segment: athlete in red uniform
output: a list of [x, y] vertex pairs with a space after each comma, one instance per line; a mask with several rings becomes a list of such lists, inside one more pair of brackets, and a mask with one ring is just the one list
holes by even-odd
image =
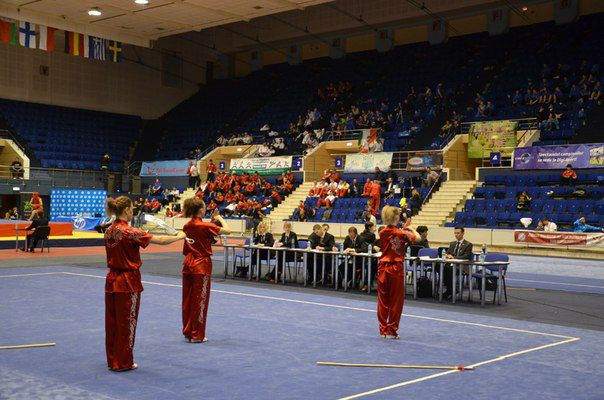
[[370, 188], [370, 204], [372, 208], [372, 215], [377, 216], [380, 205], [381, 187], [381, 186], [377, 180], [374, 180], [371, 187]]
[[115, 199], [108, 199], [107, 204], [108, 213], [116, 216], [116, 221], [105, 231], [105, 246], [109, 271], [106, 278], [105, 292], [106, 318], [106, 350], [108, 366], [111, 371], [123, 371], [138, 368], [133, 359], [133, 351], [141, 293], [143, 289], [139, 268], [142, 264], [140, 256], [140, 247], [146, 248], [149, 243], [166, 244], [172, 243], [185, 238], [184, 233], [180, 232], [175, 236], [153, 236], [128, 224], [133, 215], [133, 203], [128, 197], [122, 196]]
[[183, 293], [182, 308], [183, 334], [188, 342], [199, 343], [207, 341], [205, 335], [207, 314], [209, 301], [212, 269], [212, 244], [214, 237], [220, 234], [231, 234], [231, 229], [219, 214], [217, 208], [213, 214], [213, 219], [223, 226], [210, 222], [203, 222], [202, 217], [206, 212], [205, 202], [196, 198], [185, 200], [184, 207], [185, 216], [192, 219], [184, 225], [183, 230], [187, 237], [182, 251], [185, 256], [183, 264]]
[[416, 231], [410, 227], [411, 218], [407, 219], [402, 229], [396, 227], [400, 219], [400, 209], [390, 206], [385, 206], [382, 211], [382, 219], [387, 226], [380, 233], [380, 237], [382, 253], [378, 266], [378, 317], [380, 333], [383, 338], [394, 339], [400, 339], [397, 333], [403, 307], [405, 291], [405, 271], [404, 264], [405, 244], [412, 244], [415, 240], [420, 238]]

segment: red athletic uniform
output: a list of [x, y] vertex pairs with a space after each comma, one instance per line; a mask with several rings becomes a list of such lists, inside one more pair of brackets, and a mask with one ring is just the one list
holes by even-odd
[[382, 248], [382, 254], [378, 266], [378, 317], [380, 332], [381, 335], [397, 335], [398, 328], [402, 312], [404, 302], [405, 286], [405, 275], [404, 260], [405, 244], [414, 242], [414, 235], [407, 231], [392, 226], [388, 226], [380, 232], [380, 237]]
[[183, 230], [187, 237], [194, 240], [194, 244], [184, 241], [183, 252], [185, 258], [183, 264], [183, 294], [182, 307], [183, 335], [188, 339], [202, 340], [205, 338], [206, 320], [210, 294], [212, 267], [211, 257], [212, 253], [212, 241], [219, 233], [221, 228], [213, 223], [203, 222], [201, 218], [195, 217], [184, 225]]
[[117, 219], [105, 232], [105, 246], [109, 271], [106, 278], [105, 293], [106, 315], [106, 349], [108, 366], [112, 369], [124, 369], [133, 367], [133, 352], [141, 293], [143, 289], [139, 268], [142, 264], [140, 257], [140, 247], [146, 248], [153, 236], [137, 228], [132, 227], [124, 220]]
[[372, 208], [372, 214], [376, 216], [378, 215], [378, 212], [380, 205], [381, 187], [382, 186], [376, 183], [371, 184], [370, 193], [370, 204]]

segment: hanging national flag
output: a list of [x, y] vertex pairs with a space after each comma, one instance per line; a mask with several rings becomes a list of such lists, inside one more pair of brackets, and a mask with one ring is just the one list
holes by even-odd
[[106, 40], [101, 38], [91, 36], [89, 42], [89, 57], [93, 59], [101, 60], [106, 61]]
[[78, 34], [80, 33], [70, 32], [66, 31], [65, 46], [65, 53], [72, 54], [70, 55], [85, 57], [89, 57], [88, 52], [89, 52], [88, 45], [89, 39], [88, 35]]
[[108, 55], [109, 59], [113, 62], [121, 62], [122, 43], [121, 42], [113, 41], [108, 41], [109, 45], [107, 49], [108, 51]]
[[0, 40], [5, 43], [17, 44], [17, 35], [18, 29], [16, 26], [16, 22], [2, 19], [0, 19]]
[[28, 22], [20, 22], [19, 35], [19, 41], [22, 46], [29, 48], [36, 49], [36, 38], [35, 40], [36, 35], [35, 24], [31, 24]]
[[54, 51], [55, 47], [54, 34], [55, 28], [40, 25], [39, 44], [39, 49], [49, 51]]

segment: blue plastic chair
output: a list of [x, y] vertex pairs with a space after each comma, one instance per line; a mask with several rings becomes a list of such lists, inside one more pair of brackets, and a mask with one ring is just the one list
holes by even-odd
[[[495, 304], [497, 291], [499, 282], [498, 281], [499, 279], [498, 274], [499, 266], [486, 266], [486, 281], [492, 281], [495, 283], [493, 300], [493, 304]], [[508, 262], [509, 260], [508, 255], [499, 253], [488, 253], [485, 257], [485, 262]], [[507, 303], [507, 290], [505, 280], [505, 275], [507, 271], [507, 265], [502, 266], [502, 283], [503, 285], [505, 302]], [[482, 273], [473, 273], [472, 276], [476, 281], [476, 287], [478, 287], [478, 282], [482, 282]], [[486, 296], [486, 288], [481, 288], [480, 292], [480, 296], [482, 299], [482, 291], [485, 291]]]

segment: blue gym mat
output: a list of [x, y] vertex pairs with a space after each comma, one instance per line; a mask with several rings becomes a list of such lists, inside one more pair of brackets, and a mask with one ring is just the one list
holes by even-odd
[[[600, 332], [444, 311], [406, 307], [400, 329], [401, 341], [379, 339], [374, 302], [348, 299], [316, 294], [247, 287], [225, 283], [213, 284], [208, 319], [208, 342], [204, 344], [186, 344], [181, 334], [181, 292], [179, 279], [145, 276], [135, 351], [139, 370], [123, 373], [107, 371], [104, 344], [104, 278], [101, 271], [68, 267], [13, 268], [0, 271], [0, 345], [57, 342], [57, 347], [10, 350], [0, 350], [0, 399], [70, 398], [105, 399], [325, 399], [355, 398], [382, 399], [488, 398], [493, 399], [548, 398], [601, 399], [604, 392], [604, 334]], [[477, 365], [474, 371], [407, 370], [316, 366], [317, 361], [427, 365]]]

